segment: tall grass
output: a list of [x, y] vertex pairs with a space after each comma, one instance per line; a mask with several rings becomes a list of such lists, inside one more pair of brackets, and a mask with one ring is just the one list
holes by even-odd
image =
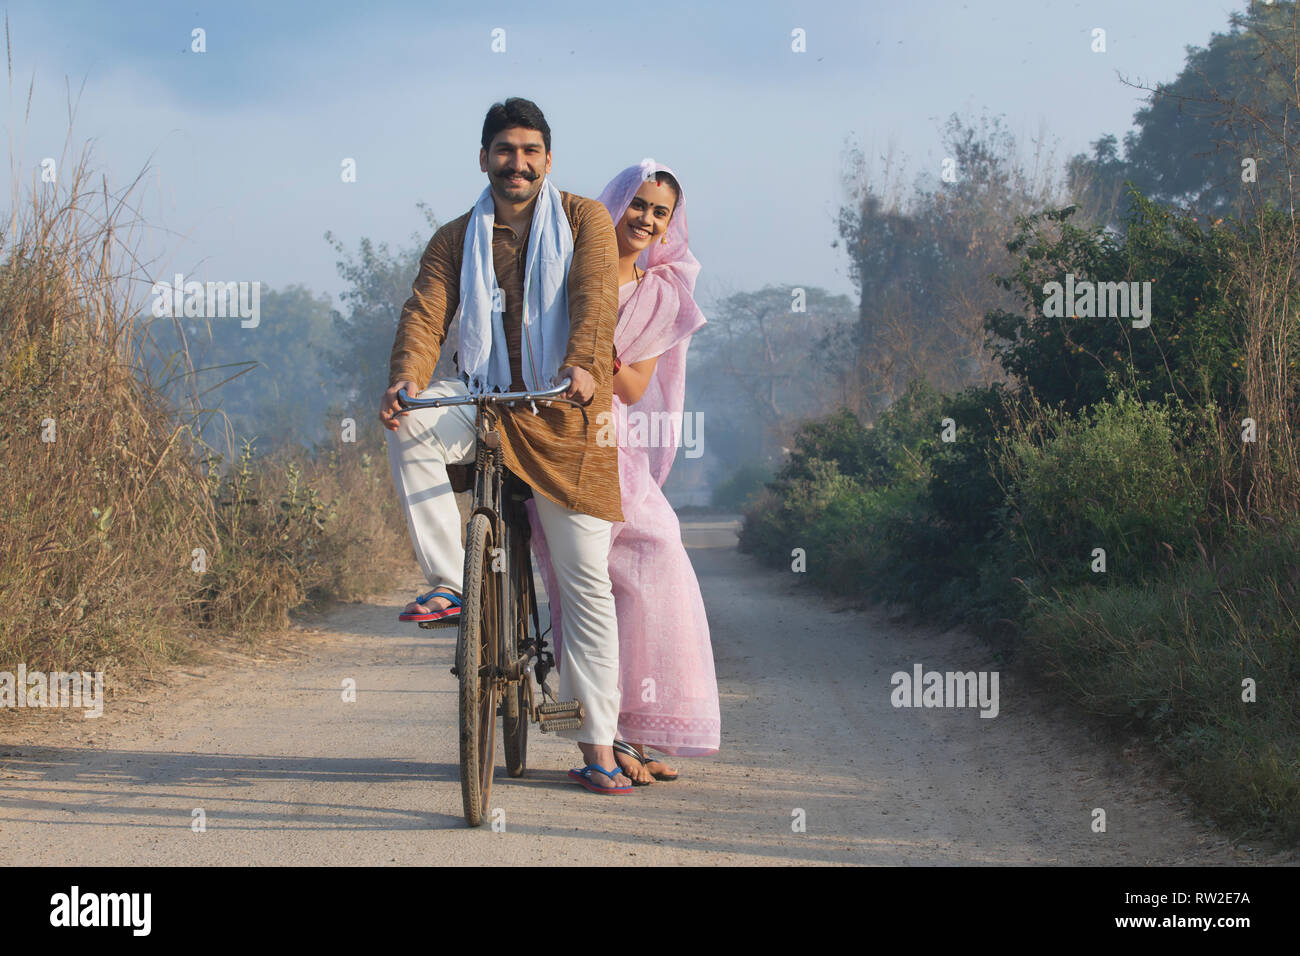
[[1185, 787], [1201, 806], [1211, 809], [1222, 823], [1250, 836], [1268, 832], [1294, 843], [1300, 841], [1300, 721], [1296, 690], [1300, 677], [1300, 571], [1293, 560], [1300, 545], [1300, 525], [1295, 520], [1258, 529], [1240, 528], [1216, 554], [1203, 550], [1195, 560], [1183, 561], [1150, 583], [1117, 588], [1073, 587], [1034, 600], [1023, 640], [1028, 663], [1055, 680], [1084, 708], [1139, 727], [1178, 770]]
[[117, 194], [91, 182], [85, 153], [53, 183], [34, 182], [26, 198], [14, 207], [0, 242], [0, 610], [2, 659], [48, 668], [57, 665], [108, 667], [121, 661], [167, 657], [168, 637], [185, 629], [196, 589], [189, 556], [194, 548], [217, 551], [215, 516], [186, 426], [153, 383], [132, 366], [139, 334], [130, 297], [138, 268], [134, 261], [132, 193], [136, 184]]
[[12, 210], [0, 239], [0, 669], [103, 669], [111, 686], [116, 673], [181, 658], [196, 644], [189, 635], [231, 631], [251, 635], [286, 624], [289, 611], [312, 598], [351, 597], [369, 590], [411, 553], [389, 480], [377, 427], [354, 442], [308, 453], [300, 449], [258, 457], [249, 446], [230, 464], [197, 441], [197, 403], [177, 404], [168, 395], [186, 393], [152, 377], [150, 365], [184, 377], [194, 371], [184, 350], [162, 363], [143, 362], [150, 345], [142, 299], [152, 283], [138, 254], [139, 221], [131, 203], [138, 181], [116, 193], [91, 177], [85, 152], [61, 170], [57, 184], [37, 180]]

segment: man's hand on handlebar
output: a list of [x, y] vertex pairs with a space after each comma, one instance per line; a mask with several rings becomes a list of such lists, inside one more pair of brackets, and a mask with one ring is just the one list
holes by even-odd
[[421, 390], [413, 381], [401, 381], [388, 388], [381, 399], [379, 418], [384, 427], [390, 430], [396, 430], [400, 424], [398, 420], [399, 414], [408, 414], [402, 410], [397, 400], [397, 392], [405, 388], [407, 396], [413, 398], [417, 396]]
[[575, 399], [585, 405], [589, 403], [594, 396], [595, 385], [593, 376], [584, 369], [574, 366], [567, 366], [560, 369], [556, 382], [568, 378], [572, 381], [564, 394], [565, 397]]

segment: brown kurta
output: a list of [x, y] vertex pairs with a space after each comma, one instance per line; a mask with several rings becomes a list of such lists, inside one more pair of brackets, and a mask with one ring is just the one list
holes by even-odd
[[[573, 256], [567, 282], [570, 330], [563, 366], [572, 365], [590, 371], [595, 381], [595, 396], [586, 409], [590, 424], [584, 428], [581, 412], [571, 404], [538, 405], [538, 415], [528, 406], [501, 409], [500, 428], [504, 463], [538, 493], [572, 510], [610, 521], [622, 521], [616, 445], [598, 445], [602, 412], [611, 413], [613, 338], [618, 318], [618, 249], [612, 222], [602, 203], [561, 191], [562, 206], [573, 231]], [[459, 283], [466, 232], [473, 210], [439, 228], [425, 249], [411, 295], [403, 307], [390, 360], [390, 385], [411, 380], [424, 389], [433, 374], [445, 336], [459, 304]], [[514, 390], [525, 390], [520, 356], [523, 283], [529, 229], [520, 234], [498, 222], [493, 229], [493, 264], [504, 301], [503, 324], [506, 334]]]

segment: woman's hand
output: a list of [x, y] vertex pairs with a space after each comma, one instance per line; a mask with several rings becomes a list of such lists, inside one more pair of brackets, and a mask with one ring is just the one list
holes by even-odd
[[640, 400], [646, 390], [658, 360], [658, 355], [632, 364], [623, 364], [613, 380], [613, 391], [625, 405], [631, 405]]

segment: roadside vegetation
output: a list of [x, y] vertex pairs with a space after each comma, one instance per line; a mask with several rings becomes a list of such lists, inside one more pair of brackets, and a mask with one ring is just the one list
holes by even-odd
[[[0, 670], [103, 670], [110, 689], [155, 666], [188, 656], [213, 635], [236, 635], [250, 639], [288, 624], [289, 612], [308, 602], [366, 594], [411, 552], [388, 475], [386, 451], [377, 425], [363, 418], [348, 441], [334, 416], [327, 427], [322, 404], [297, 406], [299, 428], [323, 436], [311, 445], [281, 441], [261, 452], [248, 430], [213, 428], [214, 420], [229, 425], [195, 361], [194, 336], [171, 321], [151, 318], [147, 294], [152, 282], [140, 264], [132, 186], [114, 194], [90, 175], [84, 154], [53, 185], [38, 181], [16, 202], [0, 240]], [[261, 326], [271, 339], [281, 318], [271, 314]], [[256, 425], [257, 410], [249, 409], [245, 421]]]
[[[999, 208], [1019, 210], [998, 237], [1006, 255], [967, 299], [1009, 294], [1011, 301], [982, 307], [983, 352], [994, 368], [971, 362], [965, 383], [955, 383], [952, 357], [969, 354], [970, 332], [957, 329], [930, 373], [922, 356], [905, 386], [882, 407], [876, 389], [787, 431], [788, 455], [748, 508], [740, 546], [773, 566], [791, 568], [793, 548], [805, 549], [809, 586], [890, 602], [921, 618], [966, 626], [984, 637], [1011, 663], [1086, 710], [1149, 742], [1202, 810], [1238, 834], [1300, 842], [1300, 473], [1296, 439], [1300, 421], [1300, 231], [1293, 213], [1294, 135], [1281, 119], [1296, 103], [1294, 3], [1254, 7], [1205, 50], [1192, 50], [1184, 76], [1155, 92], [1120, 160], [1113, 136], [1098, 141], [1094, 155], [1071, 160], [1068, 196], [1028, 211], [1009, 199]], [[893, 236], [970, 235], [906, 220], [941, 208], [932, 198], [885, 217], [879, 197], [862, 199], [847, 220], [865, 276], [859, 363], [866, 369], [906, 368], [908, 357], [890, 345], [896, 315], [923, 312], [923, 285], [870, 272]], [[1149, 282], [1150, 321], [1071, 303], [1061, 313], [1048, 301], [1068, 283], [1123, 283], [1136, 295]], [[966, 178], [986, 200], [1014, 182], [1012, 152], [989, 148]], [[1185, 141], [1189, 124], [1199, 142], [1219, 145], [1197, 170], [1168, 138]]]

